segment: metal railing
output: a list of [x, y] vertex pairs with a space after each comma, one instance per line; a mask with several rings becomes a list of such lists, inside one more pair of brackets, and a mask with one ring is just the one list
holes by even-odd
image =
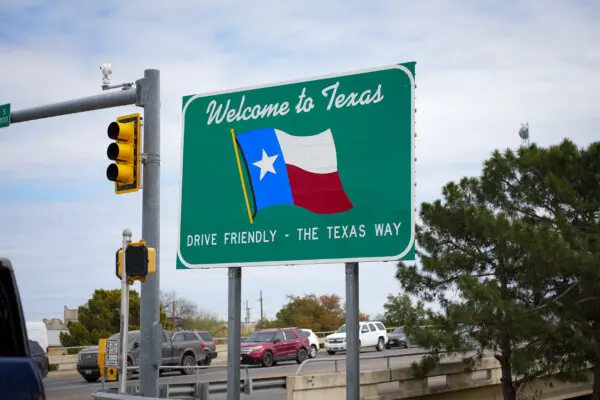
[[[360, 360], [386, 360], [386, 369], [391, 369], [390, 360], [393, 358], [400, 358], [414, 356], [422, 356], [431, 354], [431, 351], [423, 351], [419, 352], [396, 354], [386, 354], [374, 356], [370, 356], [360, 357]], [[336, 357], [318, 358], [306, 359], [303, 363], [299, 365], [296, 371], [295, 375], [299, 375], [303, 369], [306, 364], [322, 363], [327, 362], [334, 362], [334, 372], [336, 373], [340, 372], [339, 369], [339, 362], [341, 361], [346, 362], [346, 356], [343, 357]], [[439, 354], [457, 353], [458, 352], [452, 351], [438, 351]]]
[[[159, 398], [140, 397], [135, 395], [139, 390], [139, 385], [128, 379], [127, 394], [112, 393], [107, 391], [105, 377], [102, 378], [102, 390], [92, 394], [95, 400], [142, 400], [185, 399], [208, 400], [209, 394], [226, 393], [227, 389], [227, 380], [220, 380], [200, 382], [200, 372], [204, 370], [225, 369], [227, 365], [210, 366], [161, 366], [158, 370], [179, 370], [184, 369], [197, 371], [195, 382], [185, 383], [171, 383], [159, 384]], [[243, 394], [250, 394], [256, 390], [286, 389], [287, 380], [285, 376], [260, 377], [252, 378], [247, 364], [240, 367], [245, 370], [244, 377], [240, 381], [240, 389]], [[391, 359], [398, 358], [421, 356], [431, 354], [430, 350], [417, 352], [398, 354], [379, 354], [372, 356], [363, 356], [360, 360], [385, 360], [387, 370], [392, 368]], [[322, 363], [328, 362], [334, 364], [334, 373], [340, 373], [340, 362], [346, 362], [346, 356], [342, 357], [332, 357], [308, 359], [298, 366], [295, 375], [299, 375], [307, 364]], [[139, 366], [131, 366], [126, 370], [138, 370]], [[453, 353], [445, 350], [438, 353]], [[115, 391], [116, 387], [108, 389]]]
[[[210, 370], [221, 369], [226, 369], [228, 365], [219, 365], [197, 366], [187, 366], [174, 365], [170, 366], [158, 366], [159, 371], [186, 370], [195, 370], [195, 376], [196, 380], [195, 384], [198, 385], [200, 376], [199, 374], [201, 370], [212, 369]], [[239, 367], [245, 371], [245, 378], [242, 380], [245, 382], [250, 382], [250, 377], [249, 370], [247, 365], [242, 365]], [[109, 366], [105, 366], [104, 373], [101, 382], [101, 389], [105, 389], [105, 385], [108, 381], [105, 380]], [[126, 371], [139, 371], [139, 366], [128, 366]], [[121, 368], [115, 367], [120, 375]], [[131, 380], [126, 377], [124, 378], [131, 383]], [[115, 382], [117, 381], [109, 381], [111, 382]]]
[[[162, 366], [158, 368], [162, 370], [196, 369], [196, 381], [188, 383], [173, 383], [159, 384], [159, 398], [140, 397], [135, 394], [139, 392], [139, 385], [128, 380], [126, 394], [116, 393], [117, 388], [109, 388], [105, 387], [105, 381], [103, 376], [102, 386], [101, 390], [93, 393], [92, 397], [97, 400], [146, 400], [179, 399], [190, 399], [207, 400], [210, 394], [227, 393], [227, 380], [222, 380], [203, 382], [199, 382], [199, 370], [208, 369], [226, 368], [226, 366]], [[242, 366], [245, 371], [245, 377], [240, 382], [240, 388], [241, 392], [248, 395], [257, 390], [267, 390], [279, 388], [286, 389], [286, 376], [252, 378], [249, 373], [248, 366]], [[131, 371], [139, 368], [135, 366], [126, 368]]]

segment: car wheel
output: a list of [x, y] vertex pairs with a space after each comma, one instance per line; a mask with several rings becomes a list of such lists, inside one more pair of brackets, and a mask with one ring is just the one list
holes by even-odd
[[207, 354], [204, 361], [204, 365], [207, 366], [211, 365], [212, 359], [211, 355], [209, 354]]
[[333, 351], [328, 350], [327, 353], [330, 355], [335, 355], [336, 353], [337, 352]]
[[269, 351], [265, 351], [263, 355], [262, 361], [261, 363], [263, 367], [269, 367], [273, 366], [274, 362], [273, 354]]
[[302, 347], [298, 350], [296, 360], [297, 363], [300, 364], [306, 360], [308, 356], [308, 353], [306, 349]]
[[[196, 361], [194, 356], [190, 354], [188, 354], [183, 357], [182, 362], [182, 366], [187, 367], [197, 366], [196, 365]], [[189, 375], [195, 372], [192, 368], [184, 368], [180, 371], [185, 375]]]
[[317, 355], [317, 351], [318, 353], [317, 347], [315, 345], [311, 345], [310, 350], [308, 357], [311, 358], [315, 358]]
[[92, 376], [85, 376], [83, 377], [87, 382], [94, 383], [92, 382], [97, 382], [99, 378], [100, 377]]
[[378, 351], [382, 351], [384, 348], [384, 340], [383, 338], [379, 338], [376, 346], [376, 350]]

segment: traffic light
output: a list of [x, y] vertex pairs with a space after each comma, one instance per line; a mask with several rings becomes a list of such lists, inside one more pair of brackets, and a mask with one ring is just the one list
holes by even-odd
[[[131, 283], [136, 280], [144, 283], [146, 276], [156, 273], [156, 248], [147, 247], [145, 241], [141, 239], [141, 241], [129, 244], [126, 249], [126, 264], [125, 266], [127, 275]], [[119, 249], [116, 253], [116, 275], [120, 280], [122, 276], [122, 272], [123, 250]]]
[[114, 162], [107, 167], [106, 174], [108, 180], [115, 182], [115, 194], [120, 194], [136, 192], [140, 189], [141, 161], [141, 146], [142, 142], [141, 117], [139, 113], [119, 117], [114, 121], [110, 123], [107, 129], [107, 133], [109, 138], [115, 141], [108, 146], [107, 151], [107, 157]]

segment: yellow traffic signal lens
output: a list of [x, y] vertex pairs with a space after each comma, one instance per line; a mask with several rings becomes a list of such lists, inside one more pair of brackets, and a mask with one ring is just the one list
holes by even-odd
[[106, 172], [107, 179], [114, 182], [125, 183], [132, 183], [134, 176], [134, 171], [133, 166], [128, 165], [124, 165], [110, 164], [107, 169]]
[[113, 140], [130, 141], [134, 138], [134, 127], [132, 123], [127, 123], [111, 122], [108, 127], [107, 132], [109, 138]]
[[133, 145], [119, 143], [113, 142], [115, 143], [111, 143], [107, 149], [107, 156], [110, 160], [117, 161], [132, 162], [133, 164], [134, 158], [134, 149]]

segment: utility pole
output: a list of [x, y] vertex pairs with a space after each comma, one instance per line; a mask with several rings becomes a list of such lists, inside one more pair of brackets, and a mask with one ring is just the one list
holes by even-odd
[[260, 295], [259, 299], [260, 305], [260, 320], [263, 321], [264, 319], [263, 305], [263, 301], [262, 290], [260, 290]]
[[250, 309], [248, 300], [246, 300], [246, 314], [245, 321], [247, 324], [250, 323]]
[[172, 305], [172, 321], [174, 325], [175, 327], [176, 325], [176, 308], [175, 300], [173, 300]]

